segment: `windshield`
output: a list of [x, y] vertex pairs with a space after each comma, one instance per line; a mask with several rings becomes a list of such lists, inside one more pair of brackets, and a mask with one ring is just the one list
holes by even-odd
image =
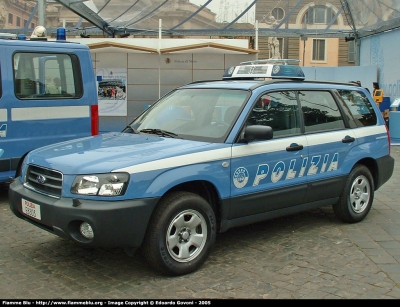
[[[237, 118], [239, 113], [247, 100], [250, 93], [248, 91], [224, 89], [203, 89], [179, 89], [172, 92], [161, 99], [135, 120], [131, 123], [130, 127], [136, 132], [143, 133], [158, 134], [156, 135], [194, 140], [216, 142], [224, 142]], [[129, 128], [124, 131], [129, 133]]]

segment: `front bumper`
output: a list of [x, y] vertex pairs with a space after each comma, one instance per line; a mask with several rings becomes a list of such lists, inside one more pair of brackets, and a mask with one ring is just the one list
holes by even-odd
[[[67, 198], [56, 199], [32, 191], [24, 187], [18, 179], [9, 185], [9, 203], [11, 211], [18, 217], [54, 234], [90, 246], [139, 248], [141, 244], [151, 215], [159, 199], [153, 198], [119, 201], [95, 201], [76, 198], [77, 199]], [[22, 208], [22, 198], [40, 206], [41, 219], [39, 220], [31, 217], [23, 213]], [[91, 226], [94, 232], [94, 237], [91, 241], [80, 235], [79, 227], [82, 222], [88, 222]]]

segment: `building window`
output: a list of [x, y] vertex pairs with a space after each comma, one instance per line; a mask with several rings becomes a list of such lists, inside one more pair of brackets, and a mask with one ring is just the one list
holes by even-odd
[[28, 21], [25, 19], [24, 20], [24, 27], [28, 27], [27, 26]]
[[355, 41], [349, 41], [348, 44], [348, 62], [350, 62], [354, 63], [355, 61]]
[[305, 15], [303, 17], [302, 23], [305, 24], [328, 24], [332, 22], [334, 19], [333, 24], [337, 25], [338, 23], [337, 19], [334, 20], [335, 15], [335, 12], [331, 9], [333, 8], [321, 5], [317, 5], [319, 6], [310, 6], [307, 11]]
[[8, 16], [8, 22], [11, 26], [13, 23], [13, 14], [9, 13]]
[[283, 19], [285, 15], [285, 13], [283, 9], [281, 8], [274, 8], [271, 13], [271, 15], [276, 19], [274, 20], [279, 20], [279, 21]]
[[279, 52], [282, 59], [283, 57], [284, 53], [283, 55], [284, 40], [283, 38], [277, 38], [279, 42]]
[[314, 9], [314, 17], [315, 23], [320, 24], [326, 24], [327, 22], [327, 11], [325, 7], [316, 6]]
[[21, 19], [18, 15], [16, 18], [16, 26], [19, 27], [21, 26]]
[[35, 28], [35, 24], [33, 23], [31, 23], [31, 28], [34, 29]]
[[325, 54], [326, 47], [326, 43], [325, 39], [313, 39], [313, 43], [312, 60], [315, 61], [326, 61]]

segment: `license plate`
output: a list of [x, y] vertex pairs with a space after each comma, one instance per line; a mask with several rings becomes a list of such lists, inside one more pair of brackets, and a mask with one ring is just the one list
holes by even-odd
[[24, 199], [22, 199], [22, 209], [23, 213], [36, 219], [41, 220], [41, 218], [40, 205], [36, 204]]

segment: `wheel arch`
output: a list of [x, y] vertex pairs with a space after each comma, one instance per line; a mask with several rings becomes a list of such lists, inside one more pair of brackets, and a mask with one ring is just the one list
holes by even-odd
[[190, 181], [181, 183], [169, 189], [164, 195], [164, 196], [171, 192], [180, 191], [184, 191], [193, 193], [198, 195], [206, 200], [210, 205], [214, 213], [217, 220], [217, 227], [219, 231], [220, 220], [221, 218], [221, 198], [219, 193], [215, 185], [208, 181], [202, 180], [196, 180], [194, 181]]
[[377, 187], [379, 178], [378, 170], [378, 166], [374, 158], [364, 158], [360, 160], [354, 165], [360, 164], [363, 165], [367, 167], [371, 173], [374, 183], [374, 190], [377, 190]]
[[16, 168], [15, 172], [14, 179], [17, 179], [22, 173], [22, 166], [26, 156], [28, 155], [30, 151], [27, 152], [23, 155], [22, 156], [18, 162], [17, 168]]

